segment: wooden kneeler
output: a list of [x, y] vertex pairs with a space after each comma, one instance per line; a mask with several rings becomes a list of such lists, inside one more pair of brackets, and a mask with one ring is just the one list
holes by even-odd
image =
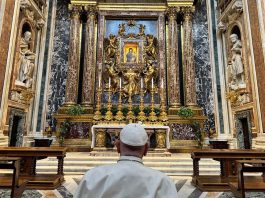
[[[20, 162], [21, 158], [17, 157], [0, 157], [0, 169], [12, 169], [14, 173], [10, 174], [10, 173], [0, 175], [0, 188], [10, 188], [11, 190], [11, 198], [20, 198], [22, 195], [26, 187], [26, 185], [28, 181], [19, 177], [20, 171]], [[11, 162], [13, 163], [6, 163], [8, 162], [12, 161]]]
[[[236, 198], [245, 198], [245, 193], [246, 191], [259, 192], [264, 192], [265, 190], [265, 160], [237, 160], [238, 178], [236, 182], [232, 181], [228, 183], [230, 187], [232, 192]], [[260, 172], [264, 174], [261, 176], [244, 176], [244, 173], [248, 173], [256, 173]], [[245, 165], [247, 164], [251, 164], [253, 166]]]

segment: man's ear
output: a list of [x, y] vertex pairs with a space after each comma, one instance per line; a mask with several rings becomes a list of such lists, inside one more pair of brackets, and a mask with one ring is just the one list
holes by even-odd
[[143, 154], [145, 157], [148, 151], [149, 145], [147, 142], [144, 147], [144, 152]]
[[115, 144], [117, 148], [117, 152], [120, 153], [120, 140], [116, 140], [115, 143]]

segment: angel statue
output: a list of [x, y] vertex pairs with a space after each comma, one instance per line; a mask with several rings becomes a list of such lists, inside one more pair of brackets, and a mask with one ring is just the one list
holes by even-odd
[[148, 34], [147, 36], [146, 34], [146, 43], [145, 47], [144, 47], [147, 58], [147, 59], [151, 60], [149, 59], [153, 60], [157, 60], [157, 39], [152, 35]]
[[130, 68], [124, 75], [125, 82], [124, 85], [124, 95], [126, 96], [131, 95], [131, 96], [136, 94], [139, 93], [139, 89], [138, 85], [139, 79], [139, 74], [134, 71]]
[[[111, 86], [112, 90], [114, 93], [117, 92], [118, 85], [119, 79], [119, 71], [114, 67], [114, 63], [111, 65], [106, 66], [106, 76], [110, 76], [109, 77], [111, 81]], [[107, 80], [106, 81], [107, 83]]]
[[156, 79], [157, 75], [157, 71], [155, 67], [152, 63], [154, 61], [150, 60], [149, 60], [147, 64], [147, 66], [144, 70], [143, 72], [144, 76], [144, 82], [146, 89], [146, 91], [150, 91], [151, 89], [151, 84], [152, 78], [155, 79]]
[[105, 39], [105, 41], [104, 42], [106, 47], [105, 52], [105, 58], [107, 62], [111, 61], [111, 59], [115, 58], [117, 46], [117, 40], [115, 35], [111, 34], [109, 35], [109, 39]]
[[119, 36], [125, 36], [125, 32], [126, 32], [125, 28], [125, 24], [123, 23], [121, 24], [119, 24], [119, 28], [118, 33]]

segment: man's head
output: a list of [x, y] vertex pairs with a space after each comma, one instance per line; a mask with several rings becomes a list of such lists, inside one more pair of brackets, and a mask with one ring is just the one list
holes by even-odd
[[231, 34], [230, 37], [231, 42], [233, 43], [237, 42], [238, 38], [238, 35], [236, 34]]
[[120, 140], [116, 142], [117, 149], [119, 153], [123, 156], [123, 155], [127, 155], [134, 156], [142, 158], [147, 153], [148, 149], [148, 138], [147, 134], [145, 130], [141, 125], [132, 123], [134, 124], [129, 124], [127, 125], [121, 130], [120, 135]]
[[26, 31], [24, 34], [24, 37], [25, 41], [29, 42], [31, 38], [31, 32], [30, 31]]

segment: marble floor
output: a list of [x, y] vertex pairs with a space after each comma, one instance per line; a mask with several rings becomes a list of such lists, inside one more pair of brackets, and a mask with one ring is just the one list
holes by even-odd
[[[74, 176], [65, 176], [66, 181], [64, 182], [62, 186], [61, 186], [55, 190], [26, 190], [23, 194], [22, 198], [72, 198], [75, 191], [82, 177], [82, 176], [78, 175]], [[227, 192], [228, 193], [218, 192], [202, 192], [198, 189], [196, 188], [190, 183], [191, 179], [190, 177], [176, 176], [171, 178], [176, 182], [176, 187], [178, 191], [179, 198], [232, 198], [233, 196], [231, 193]], [[265, 198], [265, 193], [248, 193], [247, 196], [249, 198]], [[10, 191], [8, 190], [0, 190], [0, 198], [9, 198], [10, 196]], [[89, 196], [89, 198], [93, 198], [95, 197]]]

